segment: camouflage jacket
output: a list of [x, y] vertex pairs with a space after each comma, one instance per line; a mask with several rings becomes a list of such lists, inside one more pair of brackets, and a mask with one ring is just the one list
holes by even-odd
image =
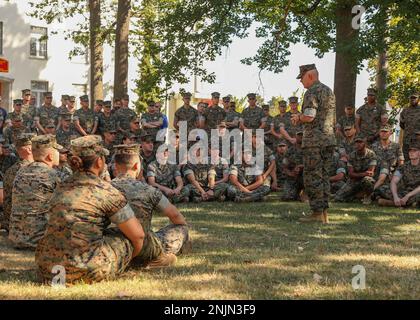
[[160, 164], [156, 161], [152, 161], [154, 162], [150, 163], [147, 169], [147, 177], [155, 177], [155, 182], [166, 187], [173, 189], [177, 187], [176, 179], [174, 178], [182, 176], [178, 166], [175, 164]]
[[145, 129], [144, 124], [152, 122], [156, 122], [160, 121], [163, 122], [163, 117], [161, 113], [144, 113], [141, 117], [141, 123], [143, 126], [143, 130], [148, 134], [149, 134], [154, 138], [152, 139], [156, 139], [157, 133], [159, 132], [160, 128], [161, 127], [153, 128], [146, 128]]
[[393, 173], [397, 167], [400, 160], [404, 160], [404, 158], [400, 145], [397, 143], [390, 141], [388, 147], [386, 148], [383, 147], [380, 141], [376, 141], [372, 146], [372, 151], [374, 151], [377, 157], [378, 165], [378, 169], [381, 170], [381, 173]]
[[[192, 130], [197, 128], [197, 122], [199, 117], [198, 112], [196, 109], [191, 106], [187, 107], [184, 105], [176, 111], [174, 116], [175, 122], [186, 121], [187, 123], [187, 133], [188, 133]], [[179, 127], [179, 122], [178, 125]]]
[[76, 130], [70, 128], [68, 131], [65, 131], [61, 126], [56, 132], [56, 137], [57, 143], [61, 145], [66, 148], [69, 148], [70, 146], [70, 141], [81, 136], [80, 135]]
[[130, 130], [130, 122], [132, 117], [136, 117], [137, 115], [135, 111], [131, 109], [127, 108], [120, 108], [114, 113], [114, 117], [117, 127], [124, 131], [126, 131]]
[[244, 126], [249, 129], [258, 129], [264, 121], [264, 119], [265, 115], [261, 107], [255, 106], [257, 107], [248, 107], [244, 109], [241, 115], [240, 120], [242, 123], [243, 121]]
[[336, 145], [334, 128], [335, 122], [335, 96], [330, 88], [318, 81], [317, 80], [305, 93], [303, 101], [302, 114], [310, 116], [315, 116], [313, 121], [309, 123], [304, 123], [304, 130], [302, 144], [302, 148], [313, 147], [321, 147], [332, 146]]
[[295, 145], [291, 145], [286, 152], [286, 154], [283, 161], [283, 166], [287, 167], [289, 170], [293, 170], [296, 166], [302, 166], [303, 164], [303, 152], [302, 148]]
[[95, 112], [91, 109], [86, 109], [86, 110], [82, 108], [75, 111], [74, 116], [74, 120], [79, 122], [80, 125], [87, 134], [91, 134], [95, 124], [95, 123], [99, 122]]
[[420, 104], [414, 107], [410, 106], [403, 109], [400, 115], [400, 126], [404, 131], [403, 140], [405, 144], [409, 144], [415, 137], [415, 132], [420, 130]]
[[15, 145], [16, 140], [19, 135], [23, 133], [30, 133], [30, 130], [24, 126], [19, 128], [13, 127], [8, 127], [4, 129], [3, 134], [3, 138], [5, 139], [6, 143]]
[[221, 121], [226, 121], [226, 113], [224, 109], [222, 107], [218, 106], [208, 106], [210, 107], [206, 108], [203, 115], [205, 120], [205, 126], [207, 130], [216, 129], [218, 125]]
[[355, 126], [355, 115], [353, 115], [349, 117], [346, 115], [345, 115], [341, 117], [340, 118], [337, 122], [336, 127], [342, 129], [343, 131], [345, 127], [348, 126]]
[[214, 176], [216, 176], [215, 166], [209, 163], [210, 164], [193, 164], [189, 162], [184, 168], [183, 171], [183, 175], [186, 177], [191, 174], [193, 174], [195, 178], [195, 180], [199, 183], [201, 187], [207, 187], [209, 182], [209, 177]]
[[378, 135], [381, 125], [381, 118], [387, 115], [387, 112], [385, 107], [376, 103], [375, 105], [371, 106], [367, 104], [362, 105], [356, 112], [356, 118], [360, 118], [360, 133], [367, 137], [374, 136]]
[[247, 172], [247, 169], [251, 169], [251, 166], [245, 165], [247, 164], [244, 164], [240, 165], [231, 165], [230, 168], [229, 174], [237, 177], [239, 183], [246, 187], [254, 183], [259, 175], [252, 174], [252, 172]]
[[420, 165], [416, 166], [412, 165], [410, 161], [407, 162], [403, 164], [405, 165], [398, 167], [399, 168], [395, 171], [394, 175], [400, 177], [400, 181], [399, 182], [398, 187], [408, 192], [410, 192], [420, 186]]
[[55, 125], [57, 126], [58, 122], [59, 113], [58, 108], [52, 105], [49, 107], [44, 106], [46, 105], [42, 105], [36, 112], [36, 119], [38, 120], [42, 127], [46, 128], [45, 127], [49, 122], [53, 120]]
[[365, 152], [363, 155], [359, 155], [356, 150], [354, 151], [350, 154], [348, 163], [347, 164], [348, 167], [353, 167], [355, 173], [359, 173], [367, 171], [371, 166], [377, 166], [377, 158], [375, 152], [370, 149], [366, 148]]

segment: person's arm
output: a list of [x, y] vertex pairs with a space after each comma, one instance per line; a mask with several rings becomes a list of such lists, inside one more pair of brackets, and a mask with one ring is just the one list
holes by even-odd
[[345, 175], [343, 172], [341, 172], [329, 178], [330, 182], [333, 183], [341, 181], [344, 179]]
[[177, 195], [179, 194], [181, 190], [184, 186], [183, 180], [181, 176], [176, 176], [175, 179], [177, 186], [174, 191]]
[[377, 181], [375, 182], [374, 189], [375, 190], [382, 186], [385, 182], [388, 175], [389, 174], [381, 173], [380, 174]]
[[176, 130], [179, 130], [179, 126], [178, 125], [179, 119], [177, 115], [175, 114], [174, 118], [173, 125]]
[[187, 225], [185, 218], [173, 204], [169, 204], [166, 208], [162, 210], [162, 213], [167, 216], [172, 223], [172, 224], [179, 225]]
[[207, 198], [206, 193], [204, 190], [195, 178], [194, 173], [189, 173], [187, 176], [187, 180], [197, 189], [203, 198]]
[[405, 195], [400, 201], [402, 206], [405, 206], [408, 200], [412, 197], [417, 196], [415, 195], [420, 194], [420, 185], [413, 190]]
[[247, 193], [251, 193], [251, 191], [249, 190], [239, 182], [236, 175], [232, 174], [230, 174], [229, 179], [231, 184], [232, 184], [236, 187], [242, 192]]
[[296, 142], [296, 138], [292, 138], [284, 128], [284, 126], [281, 126], [280, 129], [280, 134], [287, 140], [292, 144], [295, 144]]
[[266, 117], [263, 117], [260, 122], [261, 122], [259, 128], [260, 129], [264, 129], [266, 125]]
[[264, 176], [260, 175], [256, 178], [256, 181], [247, 187], [248, 189], [248, 190], [252, 191], [260, 187], [263, 183], [264, 182], [263, 177]]
[[133, 217], [117, 225], [118, 227], [121, 231], [130, 241], [134, 248], [132, 256], [133, 258], [135, 257], [140, 253], [143, 246], [144, 238], [145, 236], [144, 231], [140, 223], [136, 217]]
[[361, 119], [359, 115], [357, 114], [356, 113], [355, 119], [355, 123], [356, 133], [360, 133]]
[[274, 170], [274, 173], [276, 168], [275, 159], [272, 159], [270, 162], [269, 166], [265, 172], [263, 174], [263, 180], [267, 179], [268, 175], [269, 177]]
[[81, 126], [78, 118], [75, 118], [74, 120], [74, 124], [77, 131], [83, 136], [87, 136], [87, 134], [83, 128]]
[[93, 136], [96, 132], [98, 127], [98, 117], [96, 116], [95, 115], [94, 126], [91, 133]]
[[394, 175], [391, 180], [390, 187], [394, 202], [395, 206], [400, 207], [401, 205], [401, 199], [399, 198], [398, 191], [398, 186], [397, 188], [398, 182], [399, 182], [401, 177], [397, 175]]
[[38, 131], [39, 130], [44, 134], [46, 134], [46, 132], [42, 125], [41, 125], [39, 116], [36, 116], [34, 119], [35, 125], [37, 129], [38, 127]]
[[155, 177], [153, 176], [148, 176], [147, 179], [148, 184], [154, 187], [159, 189], [160, 190], [164, 193], [166, 194], [170, 193], [171, 190], [167, 187], [159, 184], [157, 183]]
[[274, 123], [271, 124], [270, 132], [273, 136], [279, 139], [283, 138], [282, 137], [282, 134], [276, 132], [274, 128]]

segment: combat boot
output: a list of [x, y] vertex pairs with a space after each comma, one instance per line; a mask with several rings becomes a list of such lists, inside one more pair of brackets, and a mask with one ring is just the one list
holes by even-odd
[[172, 253], [161, 253], [157, 258], [149, 262], [146, 267], [148, 269], [160, 268], [164, 267], [168, 267], [172, 265], [177, 261], [177, 257]]
[[391, 200], [380, 198], [378, 200], [378, 205], [381, 206], [385, 206], [394, 207], [395, 205], [393, 201]]
[[191, 239], [188, 239], [183, 245], [180, 250], [178, 254], [187, 254], [192, 252], [192, 243]]
[[323, 212], [313, 212], [312, 214], [306, 217], [303, 217], [299, 219], [300, 222], [307, 223], [319, 222], [324, 223], [324, 216]]
[[329, 220], [328, 213], [327, 209], [324, 209], [323, 214], [323, 223], [325, 224], [329, 224]]

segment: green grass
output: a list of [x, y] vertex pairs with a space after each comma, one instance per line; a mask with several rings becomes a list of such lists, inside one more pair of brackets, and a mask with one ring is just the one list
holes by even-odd
[[[102, 282], [92, 285], [78, 285], [63, 289], [40, 285], [36, 281], [33, 253], [12, 250], [7, 244], [4, 234], [0, 234], [0, 299], [404, 299], [420, 299], [420, 214], [418, 210], [385, 208], [355, 204], [332, 204], [330, 211], [330, 224], [325, 226], [300, 224], [297, 220], [305, 212], [309, 212], [307, 204], [272, 202], [244, 204], [224, 203], [189, 204], [180, 207], [190, 224], [193, 241], [193, 253], [179, 257], [176, 265], [169, 269], [149, 271], [145, 270], [130, 270], [118, 280]], [[352, 269], [356, 265], [363, 265], [366, 270], [366, 290], [354, 290], [351, 285]], [[163, 226], [168, 222], [163, 217], [155, 217], [154, 228]], [[314, 274], [321, 276], [320, 280], [314, 280]]]

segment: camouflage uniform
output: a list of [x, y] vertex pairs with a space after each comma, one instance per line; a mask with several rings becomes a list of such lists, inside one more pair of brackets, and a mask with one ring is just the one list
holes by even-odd
[[342, 130], [346, 127], [349, 126], [355, 126], [355, 115], [351, 115], [350, 117], [346, 115], [345, 115], [341, 117], [340, 118], [337, 122], [336, 127]]
[[350, 139], [344, 138], [339, 140], [338, 147], [338, 148], [340, 155], [345, 155], [349, 156], [354, 150], [354, 137], [353, 137]]
[[304, 125], [300, 123], [296, 125], [293, 125], [291, 121], [291, 118], [293, 114], [302, 114], [299, 112], [294, 113], [290, 112], [288, 112], [286, 113], [290, 115], [289, 116], [284, 118], [284, 122], [279, 124], [281, 127], [283, 123], [283, 126], [285, 130], [289, 135], [290, 137], [295, 138], [298, 131], [299, 132], [300, 132], [304, 130]]
[[[177, 177], [181, 177], [181, 173], [178, 166], [175, 164], [160, 164], [156, 161], [152, 161], [147, 168], [147, 177], [155, 177], [155, 182], [159, 184], [171, 189], [176, 189], [177, 185], [175, 178]], [[183, 187], [180, 192], [180, 195], [174, 195], [169, 199], [174, 203], [182, 202], [181, 201], [189, 196], [187, 188]]]
[[[157, 113], [144, 113], [141, 118], [141, 123], [144, 127], [144, 124], [151, 122], [163, 121], [163, 117], [161, 113], [155, 112]], [[152, 136], [154, 142], [156, 142], [158, 131], [159, 133], [160, 128], [144, 128], [143, 126], [143, 131], [147, 134], [151, 135], [151, 138]]]
[[228, 127], [228, 130], [232, 130], [236, 128], [239, 128], [239, 119], [241, 118], [241, 114], [237, 112], [234, 110], [228, 110], [226, 113], [226, 122], [232, 122], [236, 121], [238, 124], [235, 126], [232, 125]]
[[[56, 264], [64, 267], [66, 272], [66, 283], [72, 283], [81, 280], [89, 283], [95, 281], [112, 278], [122, 273], [128, 265], [132, 257], [133, 247], [130, 241], [116, 228], [106, 228], [112, 223], [119, 225], [135, 216], [124, 195], [109, 183], [89, 172], [75, 172], [72, 177], [61, 184], [51, 199], [48, 213], [49, 220], [45, 234], [39, 242], [37, 247], [35, 259], [41, 279], [45, 282], [51, 282], [53, 276], [52, 269]], [[78, 156], [107, 155], [107, 151], [100, 146], [100, 140], [95, 136], [88, 136], [75, 139], [72, 143], [72, 153]]]
[[[298, 200], [300, 194], [304, 188], [303, 173], [302, 170], [297, 177], [291, 177], [285, 174], [285, 180], [283, 193], [281, 198], [283, 201], [287, 201]], [[298, 166], [303, 166], [303, 157], [304, 153], [301, 147], [297, 145], [293, 145], [288, 148], [283, 160], [282, 166], [288, 168], [288, 170], [294, 170]]]
[[95, 125], [98, 121], [98, 119], [95, 112], [91, 109], [86, 109], [81, 108], [81, 109], [76, 110], [73, 117], [74, 121], [79, 121], [80, 125], [87, 134], [92, 134], [92, 131]]
[[[335, 196], [335, 200], [341, 202], [352, 201], [357, 193], [363, 191], [370, 193], [372, 192], [376, 180], [372, 177], [363, 177], [363, 178], [356, 180], [350, 178], [342, 188], [338, 190]], [[359, 155], [356, 150], [350, 154], [349, 161], [347, 165], [349, 167], [353, 167], [354, 173], [359, 173], [367, 171], [371, 166], [376, 166], [377, 162], [375, 153], [366, 147], [365, 154]]]
[[133, 117], [137, 117], [137, 115], [135, 111], [131, 109], [127, 108], [119, 108], [114, 114], [115, 123], [117, 127], [118, 128], [124, 132], [130, 130], [130, 121]]
[[187, 121], [187, 134], [189, 134], [191, 130], [196, 129], [197, 127], [196, 123], [197, 123], [199, 116], [198, 111], [191, 106], [186, 107], [188, 106], [183, 105], [182, 107], [175, 111], [175, 122], [186, 121]]
[[56, 135], [57, 143], [67, 148], [70, 146], [70, 141], [71, 141], [79, 137], [80, 137], [80, 135], [76, 130], [71, 128], [67, 131], [61, 127], [56, 131]]
[[34, 120], [36, 116], [37, 110], [35, 106], [31, 105], [22, 105], [22, 109], [21, 111], [23, 119], [24, 125], [32, 132], [36, 131]]
[[404, 130], [403, 139], [403, 151], [404, 157], [407, 161], [409, 159], [408, 156], [409, 145], [416, 137], [415, 132], [420, 131], [420, 106], [419, 103], [416, 107], [411, 106], [407, 107], [402, 110], [400, 116], [400, 127]]
[[0, 180], [3, 180], [3, 178], [7, 170], [12, 166], [18, 161], [18, 158], [13, 154], [9, 154], [11, 155], [0, 155]]
[[169, 200], [159, 190], [140, 181], [134, 179], [127, 175], [121, 175], [112, 181], [112, 185], [123, 193], [128, 200], [130, 205], [135, 213], [136, 218], [139, 220], [143, 228], [145, 235], [144, 245], [139, 255], [133, 259], [132, 263], [136, 265], [143, 265], [157, 258], [162, 253], [169, 253], [178, 254], [184, 244], [188, 239], [188, 227], [184, 225], [176, 225], [172, 224], [165, 227], [156, 232], [152, 231], [152, 217], [154, 212], [165, 210], [170, 204]]
[[274, 128], [275, 132], [279, 134], [280, 132], [280, 128], [282, 127], [286, 128], [290, 127], [291, 120], [290, 117], [290, 112], [286, 112], [286, 113], [282, 115], [280, 114], [276, 115], [273, 119], [272, 123], [269, 125]]
[[[35, 248], [39, 240], [44, 233], [48, 218], [48, 203], [52, 196], [60, 181], [57, 171], [42, 162], [34, 162], [20, 169], [13, 183], [12, 200], [12, 210], [10, 218], [10, 227], [9, 238], [15, 247], [20, 248]], [[33, 148], [40, 148], [56, 146], [54, 137], [49, 136], [39, 136], [33, 139]]]
[[302, 143], [304, 168], [303, 173], [305, 191], [309, 198], [310, 207], [313, 212], [321, 212], [329, 207], [328, 202], [330, 190], [329, 176], [328, 169], [333, 157], [334, 146], [336, 145], [334, 128], [335, 120], [335, 98], [334, 94], [330, 88], [318, 81], [317, 81], [305, 92], [303, 103], [302, 114], [309, 116], [315, 116], [312, 122], [303, 124], [304, 128]]
[[108, 116], [105, 115], [105, 113], [101, 112], [98, 117], [98, 129], [100, 134], [103, 134], [106, 127], [113, 126], [115, 126], [116, 128], [117, 123], [117, 119], [115, 118], [115, 114], [111, 114]]
[[141, 162], [141, 166], [144, 172], [147, 174], [147, 170], [149, 165], [153, 162], [156, 161], [156, 155], [153, 151], [152, 154], [150, 156], [146, 156], [143, 151], [142, 149], [140, 152]]
[[[229, 184], [227, 190], [227, 197], [232, 200], [237, 201], [244, 199], [249, 199], [252, 201], [259, 201], [263, 199], [270, 191], [270, 187], [266, 185], [262, 185], [249, 193], [242, 192], [242, 191], [232, 184]], [[249, 170], [251, 167], [244, 163], [241, 165], [231, 165], [230, 170], [230, 175], [233, 175], [237, 177], [239, 183], [246, 187], [253, 184], [256, 180], [258, 176], [246, 172], [248, 167]]]
[[[340, 156], [338, 152], [334, 151], [333, 157], [332, 161], [329, 162], [330, 167], [328, 171], [330, 177], [332, 177], [342, 173], [346, 176], [346, 163], [341, 160], [340, 161]], [[333, 195], [335, 193], [345, 185], [345, 176], [343, 180], [332, 183], [330, 181], [330, 190]]]
[[242, 123], [243, 121], [244, 126], [249, 129], [258, 129], [264, 121], [265, 115], [261, 107], [256, 106], [254, 107], [248, 107], [244, 109], [241, 115], [240, 120]]
[[35, 119], [39, 121], [40, 124], [44, 129], [48, 123], [52, 120], [54, 121], [54, 125], [57, 126], [59, 114], [58, 108], [52, 105], [48, 107], [44, 105], [37, 110]]
[[25, 127], [8, 127], [4, 129], [3, 136], [4, 139], [6, 144], [16, 145], [17, 137], [24, 133], [28, 133], [31, 131]]
[[[420, 184], [420, 165], [414, 166], [410, 161], [405, 163], [394, 172], [394, 176], [400, 177], [397, 187], [397, 192], [399, 197], [402, 198], [410, 192], [417, 188]], [[393, 200], [393, 196], [389, 184], [383, 185], [377, 190], [379, 196], [384, 199]], [[418, 209], [420, 209], [420, 194], [418, 194], [410, 198], [406, 204], [408, 206], [415, 204]]]
[[[210, 176], [216, 177], [216, 173], [215, 166], [211, 164], [196, 164], [188, 163], [183, 169], [183, 174], [186, 179], [188, 175], [193, 174], [195, 179], [206, 192], [211, 189], [208, 188], [209, 181]], [[225, 196], [227, 185], [222, 183], [214, 186], [214, 198], [220, 200]], [[190, 183], [185, 186], [187, 190], [189, 196], [196, 200], [201, 197], [200, 192]]]
[[276, 169], [277, 183], [279, 188], [280, 187], [283, 188], [285, 184], [287, 177], [283, 169], [283, 162], [285, 158], [286, 154], [287, 153], [281, 154], [277, 152], [275, 153]]
[[261, 120], [266, 123], [264, 130], [264, 139], [266, 146], [272, 149], [276, 141], [276, 137], [273, 136], [270, 131], [271, 131], [271, 124], [273, 123], [274, 119], [271, 115], [265, 117]]
[[209, 107], [205, 109], [203, 116], [205, 120], [205, 127], [210, 139], [211, 129], [217, 129], [218, 126], [221, 122], [226, 121], [226, 111], [221, 107], [217, 105], [218, 106], [209, 106]]
[[381, 117], [388, 115], [385, 107], [376, 103], [375, 105], [371, 106], [366, 103], [362, 106], [356, 111], [356, 118], [361, 118], [360, 129], [360, 133], [364, 135], [367, 139], [369, 145], [376, 141], [379, 135], [379, 131], [381, 126]]
[[391, 176], [394, 172], [398, 165], [398, 161], [404, 160], [404, 157], [400, 145], [397, 143], [390, 141], [386, 149], [382, 145], [380, 141], [376, 141], [372, 146], [372, 150], [376, 155], [378, 163], [375, 174], [375, 179], [378, 179], [380, 172]]

